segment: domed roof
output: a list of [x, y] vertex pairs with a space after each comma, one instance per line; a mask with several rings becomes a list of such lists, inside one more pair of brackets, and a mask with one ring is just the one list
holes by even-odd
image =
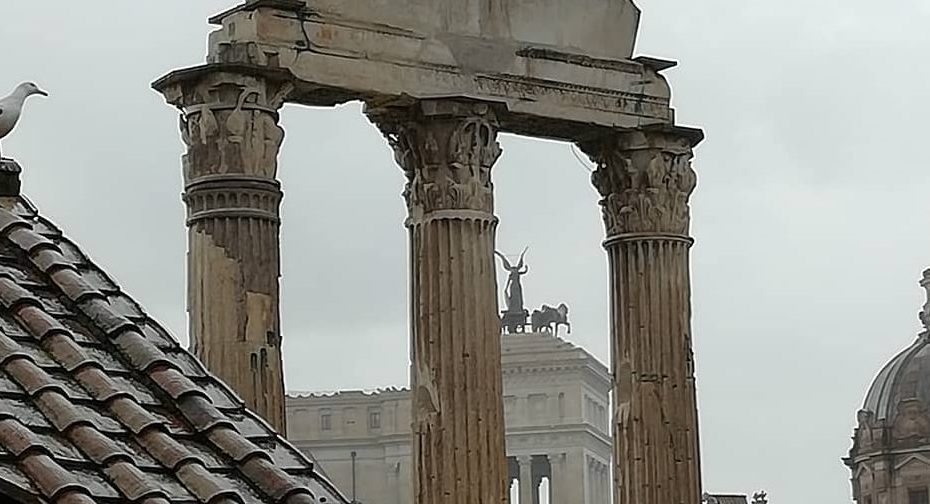
[[863, 410], [871, 412], [875, 420], [884, 420], [893, 418], [897, 410], [897, 405], [907, 399], [917, 399], [926, 404], [930, 404], [930, 345], [930, 341], [925, 334], [918, 338], [912, 345], [892, 359], [879, 373], [875, 379], [866, 397]]
[[863, 406], [863, 410], [871, 413], [874, 420], [884, 420], [893, 419], [900, 404], [904, 401], [915, 399], [926, 405], [930, 405], [930, 270], [926, 270], [920, 283], [928, 292], [928, 300], [920, 314], [920, 318], [927, 330], [922, 333], [913, 344], [896, 356], [882, 368], [870, 387]]

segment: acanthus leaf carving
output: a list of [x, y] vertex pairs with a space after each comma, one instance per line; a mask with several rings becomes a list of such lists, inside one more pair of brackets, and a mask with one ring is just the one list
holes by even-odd
[[395, 160], [408, 178], [403, 194], [411, 217], [416, 218], [439, 210], [473, 210], [492, 214], [494, 208], [491, 169], [503, 151], [497, 140], [498, 126], [492, 113], [485, 108], [465, 116], [458, 115], [416, 118], [380, 118], [374, 119], [384, 133], [395, 154]]
[[270, 178], [276, 177], [278, 154], [284, 138], [284, 131], [278, 123], [278, 111], [293, 88], [292, 83], [274, 83], [255, 77], [221, 74], [202, 80], [186, 88], [175, 105], [181, 110], [180, 124], [182, 139], [188, 148], [183, 160], [185, 180], [189, 181], [205, 175], [227, 173], [251, 175]]
[[608, 237], [636, 233], [658, 233], [687, 236], [690, 228], [690, 216], [689, 199], [697, 184], [697, 177], [691, 165], [693, 154], [688, 139], [665, 132], [642, 132], [636, 131], [617, 135], [609, 138], [581, 144], [582, 148], [596, 164], [597, 168], [592, 175], [592, 183], [602, 196], [601, 207]]

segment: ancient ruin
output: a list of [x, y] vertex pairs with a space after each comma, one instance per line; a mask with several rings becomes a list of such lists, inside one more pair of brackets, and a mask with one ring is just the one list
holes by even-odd
[[689, 161], [702, 132], [676, 125], [667, 82], [661, 73], [675, 63], [633, 54], [640, 12], [630, 0], [581, 0], [573, 2], [474, 0], [341, 1], [337, 0], [251, 0], [215, 17], [205, 64], [172, 72], [153, 84], [181, 113], [181, 131], [188, 149], [183, 162], [189, 234], [191, 336], [197, 355], [281, 431], [284, 427], [278, 298], [279, 208], [281, 196], [276, 160], [283, 136], [277, 112], [284, 103], [331, 106], [353, 100], [365, 101], [367, 117], [383, 132], [408, 180], [405, 190], [410, 238], [414, 503], [502, 503], [506, 489], [498, 314], [494, 259], [496, 221], [491, 171], [501, 154], [497, 133], [506, 132], [577, 143], [598, 165], [593, 182], [601, 194], [610, 264], [612, 361], [614, 376], [614, 502], [643, 504], [698, 503], [701, 496], [690, 323], [689, 198], [697, 182]]

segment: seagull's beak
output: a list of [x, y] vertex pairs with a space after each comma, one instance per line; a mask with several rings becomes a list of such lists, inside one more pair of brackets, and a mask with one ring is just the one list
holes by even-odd
[[35, 93], [43, 96], [48, 97], [49, 95], [47, 92], [40, 89], [37, 89]]

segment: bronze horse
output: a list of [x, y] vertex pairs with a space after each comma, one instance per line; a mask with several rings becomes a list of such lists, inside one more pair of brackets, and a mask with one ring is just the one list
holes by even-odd
[[568, 319], [568, 307], [563, 303], [556, 308], [544, 304], [539, 310], [534, 310], [531, 316], [532, 332], [549, 332], [558, 337], [559, 326], [566, 325], [569, 335], [571, 332], [571, 325]]

